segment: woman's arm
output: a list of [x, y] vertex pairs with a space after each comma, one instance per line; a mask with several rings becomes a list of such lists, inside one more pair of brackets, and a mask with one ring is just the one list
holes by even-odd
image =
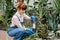
[[29, 15], [24, 14], [24, 19], [27, 20], [31, 20], [31, 17], [27, 16]]

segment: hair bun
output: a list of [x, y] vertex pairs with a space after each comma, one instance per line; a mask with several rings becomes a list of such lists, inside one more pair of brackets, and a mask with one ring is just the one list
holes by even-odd
[[24, 4], [26, 3], [21, 3], [18, 5], [18, 9], [26, 10], [27, 9], [27, 5]]

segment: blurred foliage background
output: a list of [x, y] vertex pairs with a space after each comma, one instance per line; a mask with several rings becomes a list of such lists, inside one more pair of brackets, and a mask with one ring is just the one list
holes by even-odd
[[[35, 15], [36, 16], [38, 21], [36, 26], [37, 28], [37, 35], [33, 35], [36, 37], [38, 34], [39, 36], [37, 37], [39, 37], [46, 38], [48, 36], [48, 32], [50, 32], [47, 30], [51, 30], [50, 29], [54, 31], [55, 32], [56, 31], [56, 27], [58, 27], [58, 25], [60, 22], [60, 0], [34, 0], [31, 2], [30, 3], [31, 0], [24, 0], [24, 1], [27, 5], [28, 7], [26, 11], [26, 14], [30, 16]], [[16, 11], [16, 4], [15, 0], [0, 0], [0, 10], [1, 8], [0, 13], [0, 22], [1, 20], [2, 21], [4, 28], [7, 30], [11, 22], [11, 18], [12, 16]], [[26, 28], [27, 26], [32, 28], [32, 24], [28, 21], [27, 23], [25, 20], [25, 24]], [[31, 39], [32, 37], [32, 36], [27, 39], [24, 40], [28, 40], [30, 38], [31, 40], [34, 40], [32, 39]], [[32, 4], [31, 5], [31, 3], [32, 3]], [[0, 23], [1, 25], [1, 22]], [[54, 28], [54, 29], [53, 30], [53, 28]], [[43, 36], [43, 34], [44, 34], [44, 35]], [[45, 36], [45, 37], [44, 37], [44, 36]]]

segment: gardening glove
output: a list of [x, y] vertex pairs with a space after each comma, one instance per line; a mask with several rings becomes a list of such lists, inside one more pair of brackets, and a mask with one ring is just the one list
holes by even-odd
[[36, 16], [31, 16], [31, 18], [32, 22], [36, 22], [37, 19]]
[[37, 19], [36, 16], [31, 16], [31, 19], [33, 23], [33, 28], [32, 29], [35, 33], [36, 31], [36, 23]]

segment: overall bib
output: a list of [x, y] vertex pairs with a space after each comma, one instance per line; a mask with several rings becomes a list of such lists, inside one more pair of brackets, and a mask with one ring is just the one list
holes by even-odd
[[[21, 28], [16, 27], [18, 26], [12, 26], [14, 27], [10, 27], [7, 32], [9, 36], [14, 37], [14, 40], [22, 40], [27, 36], [31, 35], [35, 33], [33, 30], [28, 28], [25, 30]], [[21, 23], [22, 26], [23, 24], [23, 22], [19, 22]], [[16, 15], [18, 17], [19, 21], [20, 21], [19, 17]]]

